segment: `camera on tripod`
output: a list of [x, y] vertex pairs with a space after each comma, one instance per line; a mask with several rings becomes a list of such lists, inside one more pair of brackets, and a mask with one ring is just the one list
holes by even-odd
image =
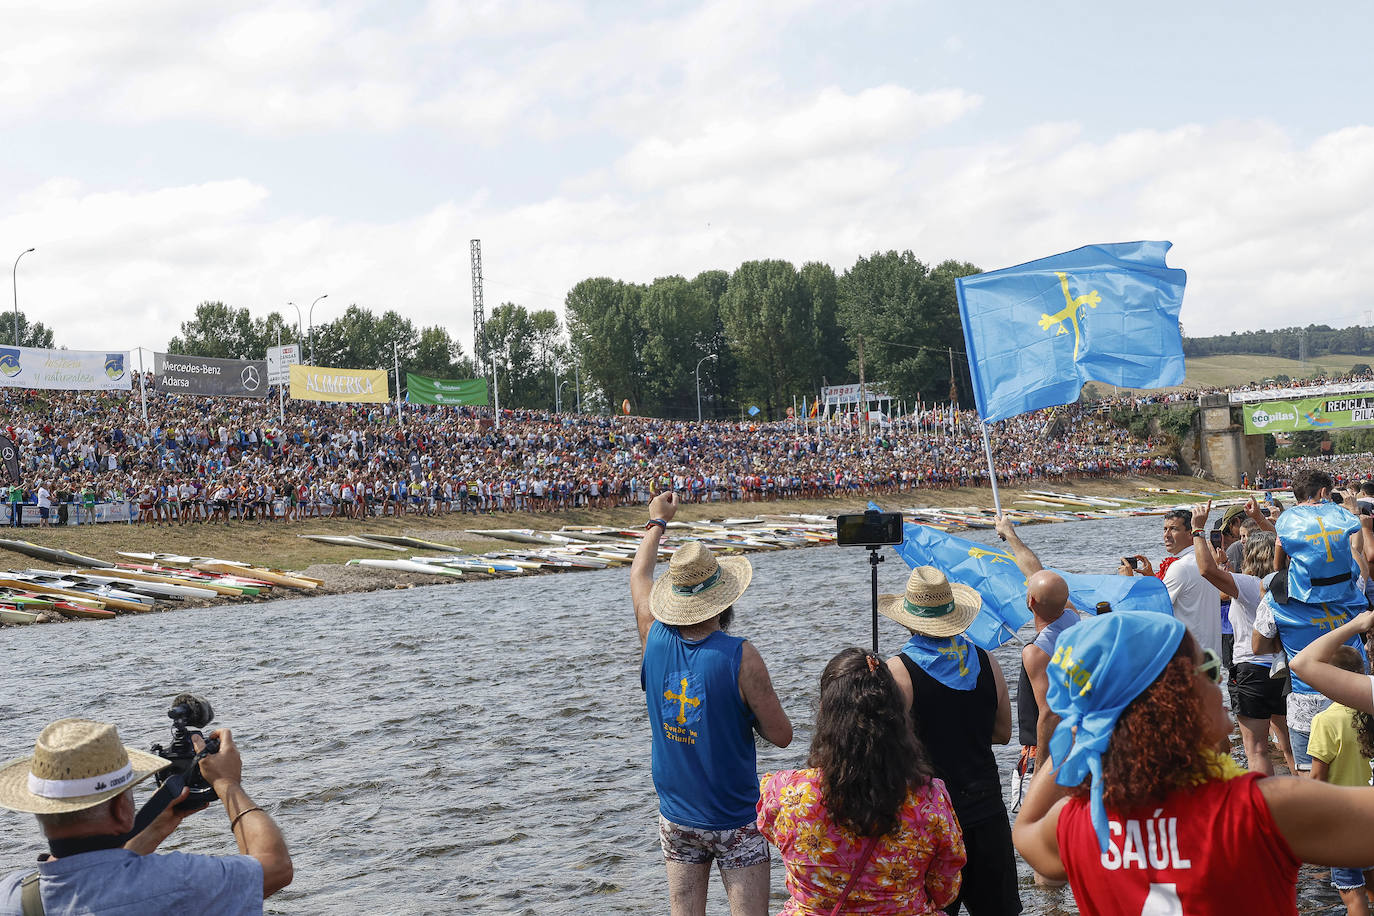
[[171, 719], [172, 743], [165, 748], [160, 744], [153, 744], [149, 750], [171, 762], [172, 766], [158, 772], [154, 777], [160, 786], [173, 776], [180, 776], [190, 795], [185, 801], [175, 806], [174, 810], [187, 813], [202, 809], [218, 798], [217, 793], [200, 772], [199, 761], [201, 756], [217, 753], [219, 749], [219, 738], [205, 740], [204, 751], [198, 754], [193, 745], [192, 736], [204, 737], [200, 730], [214, 719], [213, 709], [207, 700], [190, 693], [184, 693], [175, 697], [166, 715]]

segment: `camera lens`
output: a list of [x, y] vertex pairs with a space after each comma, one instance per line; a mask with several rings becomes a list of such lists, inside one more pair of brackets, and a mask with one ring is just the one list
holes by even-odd
[[167, 712], [170, 718], [183, 721], [192, 728], [201, 728], [210, 723], [214, 717], [213, 710], [209, 702], [205, 699], [189, 693], [183, 693], [174, 698], [172, 708]]

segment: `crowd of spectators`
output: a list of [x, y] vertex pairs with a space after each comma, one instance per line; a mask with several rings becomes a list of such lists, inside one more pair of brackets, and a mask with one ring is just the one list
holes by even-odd
[[[406, 407], [399, 423], [395, 404], [340, 404], [286, 400], [284, 421], [276, 399], [207, 398], [148, 391], [146, 426], [137, 387], [133, 395], [5, 389], [5, 431], [20, 447], [22, 499], [32, 503], [42, 488], [59, 504], [129, 503], [134, 521], [167, 524], [452, 512], [555, 511], [576, 506], [605, 507], [643, 501], [657, 491], [673, 487], [685, 501], [745, 501], [878, 494], [987, 484], [987, 466], [975, 413], [936, 409], [863, 431], [851, 418], [823, 422], [704, 422], [503, 410], [498, 423], [488, 408]], [[1158, 456], [1156, 444], [1112, 426], [1106, 413], [1073, 406], [1028, 414], [993, 425], [991, 438], [999, 480], [1014, 484], [1133, 473], [1175, 473], [1174, 461]]]

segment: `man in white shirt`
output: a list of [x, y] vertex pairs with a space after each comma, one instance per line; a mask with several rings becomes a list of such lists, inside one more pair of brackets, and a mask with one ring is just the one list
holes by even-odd
[[46, 487], [45, 483], [40, 481], [37, 490], [36, 499], [40, 517], [40, 527], [50, 527], [51, 504], [51, 493]]
[[1198, 569], [1191, 532], [1192, 513], [1186, 509], [1174, 509], [1164, 516], [1163, 543], [1170, 556], [1164, 559], [1157, 574], [1148, 559], [1140, 555], [1133, 558], [1137, 564], [1135, 569], [1125, 561], [1117, 571], [1123, 575], [1157, 575], [1164, 583], [1172, 601], [1176, 617], [1186, 625], [1202, 649], [1211, 649], [1220, 657], [1222, 648], [1220, 610], [1220, 592], [1202, 577]]

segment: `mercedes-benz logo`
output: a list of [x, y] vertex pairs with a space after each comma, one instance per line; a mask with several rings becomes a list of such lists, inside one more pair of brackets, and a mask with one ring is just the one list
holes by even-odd
[[261, 383], [258, 371], [255, 366], [250, 365], [243, 370], [242, 375], [242, 379], [243, 387], [249, 391], [256, 391], [259, 387]]

